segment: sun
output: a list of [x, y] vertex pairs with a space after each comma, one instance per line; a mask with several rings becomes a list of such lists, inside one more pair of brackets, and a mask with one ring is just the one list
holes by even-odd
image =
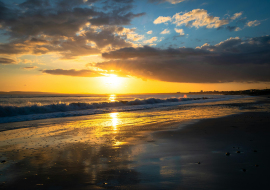
[[116, 76], [118, 75], [112, 74], [107, 75], [109, 76], [104, 77], [106, 85], [109, 87], [113, 88], [117, 88], [121, 86], [122, 82], [122, 81], [121, 77]]

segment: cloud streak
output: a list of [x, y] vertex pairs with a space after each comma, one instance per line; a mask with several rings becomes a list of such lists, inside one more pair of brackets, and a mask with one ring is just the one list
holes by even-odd
[[6, 65], [15, 64], [16, 64], [16, 61], [12, 59], [0, 57], [0, 64]]
[[25, 67], [22, 69], [27, 70], [32, 70], [38, 68], [37, 66], [28, 66], [30, 67]]
[[72, 69], [68, 70], [60, 69], [55, 69], [51, 70], [42, 70], [42, 73], [54, 75], [61, 75], [77, 77], [98, 77], [105, 76], [103, 75], [98, 72], [91, 70], [85, 70], [87, 69], [82, 70], [78, 70]]
[[163, 3], [167, 2], [173, 4], [177, 4], [185, 1], [187, 0], [149, 0], [149, 2], [154, 3]]
[[169, 34], [170, 32], [170, 30], [166, 29], [165, 29], [159, 34]]
[[261, 22], [257, 20], [253, 20], [255, 21], [250, 21], [246, 23], [246, 26], [251, 27], [257, 26], [261, 24]]

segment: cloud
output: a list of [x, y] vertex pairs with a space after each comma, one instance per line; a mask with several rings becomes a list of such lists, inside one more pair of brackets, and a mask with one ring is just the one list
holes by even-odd
[[99, 72], [91, 70], [78, 70], [72, 69], [68, 70], [60, 69], [55, 69], [51, 70], [42, 70], [42, 74], [43, 73], [54, 75], [63, 75], [67, 76], [84, 77], [98, 77], [105, 76], [100, 74], [99, 73]]
[[187, 1], [185, 0], [148, 0], [149, 2], [154, 3], [163, 3], [167, 2], [172, 4], [176, 4], [180, 3], [184, 1]]
[[73, 36], [82, 27], [89, 22], [93, 25], [99, 26], [104, 25], [129, 25], [133, 18], [145, 15], [144, 13], [133, 14], [130, 10], [133, 5], [116, 6], [112, 7], [114, 10], [106, 11], [101, 11], [92, 6], [86, 6], [98, 1], [90, 1], [76, 0], [66, 1], [58, 0], [54, 1], [36, 0], [37, 1], [29, 0], [11, 9], [4, 5], [0, 8], [3, 11], [1, 19], [2, 28], [8, 28], [9, 34], [14, 36], [39, 35], [39, 34], [52, 35]]
[[220, 17], [215, 17], [210, 15], [207, 11], [208, 10], [200, 9], [195, 9], [191, 11], [184, 13], [181, 12], [177, 13], [172, 17], [167, 17], [159, 16], [154, 22], [154, 24], [159, 24], [169, 22], [171, 22], [177, 26], [185, 25], [185, 26], [189, 27], [193, 27], [200, 28], [198, 27], [214, 28], [218, 28], [224, 25], [226, 25], [233, 20], [237, 19], [238, 18], [242, 15], [242, 12], [236, 13], [231, 17], [224, 19], [220, 19]]
[[143, 39], [144, 37], [144, 35], [140, 35], [135, 32], [136, 30], [136, 28], [128, 29], [130, 28], [123, 28], [122, 30], [118, 29], [117, 33], [118, 35], [122, 35], [122, 37], [124, 36], [128, 39], [132, 41], [138, 41]]
[[250, 27], [254, 27], [259, 25], [262, 23], [260, 21], [256, 20], [252, 21], [250, 21], [246, 23], [246, 26]]
[[235, 13], [234, 16], [231, 17], [231, 20], [234, 20], [242, 16], [243, 13], [241, 12], [237, 13]]
[[38, 40], [36, 38], [32, 38], [25, 40], [18, 40], [5, 44], [0, 44], [0, 54], [23, 54], [27, 53], [32, 54], [44, 54], [52, 52], [59, 53], [63, 58], [68, 59], [72, 59], [78, 56], [82, 56], [100, 54], [101, 50], [107, 47], [120, 48], [132, 46], [132, 43], [126, 40], [136, 41], [144, 37], [136, 34], [133, 30], [126, 31], [125, 27], [109, 26], [105, 26], [103, 27], [99, 27], [99, 30], [95, 30], [94, 28], [88, 28], [82, 35], [71, 37], [44, 37], [40, 36]]
[[176, 48], [160, 49], [147, 46], [136, 48], [125, 48], [107, 53], [102, 54], [103, 58], [108, 59], [109, 61], [96, 64], [96, 67], [106, 70], [114, 70], [130, 76], [134, 76], [146, 79], [151, 79], [170, 82], [197, 83], [212, 83], [235, 82], [270, 82], [270, 76], [269, 72], [270, 68], [270, 36], [264, 36], [243, 40], [237, 37], [235, 38], [230, 38], [215, 45], [205, 44], [203, 46], [196, 48]]
[[152, 37], [151, 39], [143, 41], [145, 42], [143, 43], [150, 43], [150, 44], [154, 42], [155, 41], [157, 41], [157, 37]]
[[236, 31], [238, 31], [243, 30], [239, 27], [236, 27], [235, 30]]
[[185, 35], [184, 30], [183, 29], [179, 29], [175, 28], [175, 32], [178, 33], [180, 34], [178, 35], [182, 35], [180, 36]]
[[173, 23], [177, 25], [175, 26], [179, 26], [184, 25], [192, 27], [192, 26], [197, 28], [205, 26], [208, 28], [217, 28], [223, 25], [225, 25], [229, 23], [230, 22], [226, 19], [224, 19], [220, 20], [219, 17], [214, 17], [209, 15], [206, 10], [202, 9], [195, 9], [191, 11], [183, 14], [179, 13], [176, 13], [173, 17]]
[[234, 26], [226, 26], [225, 28], [230, 31], [240, 31], [242, 29], [240, 27]]
[[165, 29], [159, 34], [169, 34], [170, 32], [170, 30]]
[[[0, 44], [0, 54], [34, 54], [59, 53], [64, 59], [72, 59], [81, 56], [97, 54], [109, 48], [116, 49], [131, 46], [138, 40], [144, 37], [137, 34], [133, 31], [123, 34], [119, 34], [119, 31], [124, 30], [124, 25], [130, 25], [133, 18], [145, 15], [145, 13], [132, 13], [131, 10], [133, 7], [132, 0], [116, 0], [112, 1], [90, 0], [87, 1], [83, 0], [57, 0], [53, 1], [47, 0], [27, 0], [22, 3], [11, 6], [1, 2], [0, 5], [0, 19], [1, 29], [6, 35], [10, 37], [8, 42]], [[103, 7], [92, 6], [94, 3], [100, 3]]]
[[37, 66], [28, 66], [30, 67], [25, 67], [22, 69], [28, 70], [32, 70], [38, 68]]
[[151, 30], [146, 33], [148, 34], [152, 34], [152, 30]]
[[16, 61], [12, 59], [0, 57], [0, 64], [8, 65], [11, 64], [16, 64]]
[[23, 59], [21, 62], [25, 64], [29, 63], [33, 63], [35, 61], [27, 59]]
[[167, 16], [167, 17], [160, 16], [156, 19], [155, 19], [153, 23], [155, 24], [159, 24], [164, 23], [171, 21], [171, 17]]
[[188, 48], [180, 48], [176, 49], [170, 48], [165, 50], [151, 47], [147, 46], [143, 46], [145, 47], [141, 47], [135, 48], [131, 47], [125, 48], [107, 53], [102, 53], [102, 57], [106, 59], [124, 59], [137, 58], [156, 57], [162, 56], [163, 57], [169, 58], [174, 56], [181, 57], [191, 56], [198, 55], [206, 54], [207, 52], [204, 50]]

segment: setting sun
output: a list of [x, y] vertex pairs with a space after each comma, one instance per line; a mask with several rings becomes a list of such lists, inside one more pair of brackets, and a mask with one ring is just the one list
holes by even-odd
[[122, 78], [117, 76], [118, 75], [110, 74], [108, 76], [104, 77], [104, 79], [106, 86], [110, 87], [111, 88], [120, 88], [123, 81], [123, 80]]

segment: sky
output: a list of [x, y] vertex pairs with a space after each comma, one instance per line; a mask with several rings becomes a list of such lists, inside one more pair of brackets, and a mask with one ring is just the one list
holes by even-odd
[[270, 0], [228, 0], [224, 1], [214, 0], [67, 0], [0, 0], [0, 91], [35, 91], [65, 93], [117, 94], [132, 93], [165, 93], [218, 90], [222, 91], [270, 88]]

